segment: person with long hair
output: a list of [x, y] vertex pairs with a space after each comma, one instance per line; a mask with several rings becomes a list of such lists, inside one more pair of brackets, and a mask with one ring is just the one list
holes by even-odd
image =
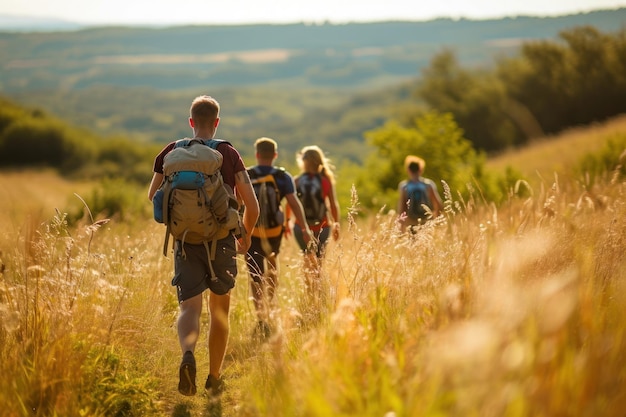
[[315, 237], [314, 241], [317, 245], [312, 245], [305, 241], [304, 234], [305, 226], [296, 220], [293, 227], [293, 234], [305, 256], [305, 270], [307, 278], [306, 283], [309, 289], [313, 290], [318, 287], [320, 265], [330, 236], [335, 240], [339, 239], [340, 233], [340, 209], [336, 193], [334, 169], [329, 160], [318, 146], [313, 145], [304, 147], [297, 155], [297, 162], [301, 172], [295, 178], [296, 191], [304, 210], [307, 225]]

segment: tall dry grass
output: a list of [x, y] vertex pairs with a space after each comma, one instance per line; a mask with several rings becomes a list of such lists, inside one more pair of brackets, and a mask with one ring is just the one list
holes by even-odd
[[[34, 217], [26, 216], [24, 225], [16, 229], [17, 233], [4, 233], [0, 249], [0, 355], [3, 359], [0, 367], [5, 377], [0, 382], [0, 415], [18, 416], [23, 415], [122, 415], [126, 409], [156, 410], [155, 390], [159, 381], [147, 372], [145, 364], [154, 359], [159, 342], [151, 338], [147, 341], [141, 333], [149, 332], [162, 312], [155, 309], [149, 300], [165, 288], [157, 282], [146, 284], [142, 278], [147, 261], [156, 268], [162, 263], [152, 250], [146, 250], [146, 236], [132, 237], [123, 226], [111, 226], [105, 233], [106, 219], [70, 230], [63, 214], [59, 212], [47, 222], [34, 223]], [[174, 312], [177, 304], [172, 300], [170, 307]], [[169, 300], [165, 296], [160, 303]]]
[[[280, 284], [272, 314], [273, 336], [264, 344], [252, 338], [255, 318], [243, 265], [232, 297], [230, 342], [224, 367], [227, 389], [219, 402], [199, 395], [190, 399], [176, 394], [179, 353], [175, 326], [177, 303], [171, 285], [172, 262], [160, 254], [164, 229], [148, 219], [130, 224], [89, 221], [69, 229], [61, 212], [48, 217], [22, 215], [22, 224], [4, 228], [0, 241], [0, 375], [0, 415], [15, 416], [143, 415], [306, 416], [623, 416], [626, 408], [626, 259], [626, 179], [615, 175], [589, 189], [583, 183], [541, 183], [527, 198], [513, 192], [502, 207], [482, 202], [477, 193], [464, 201], [452, 190], [445, 190], [446, 215], [411, 235], [400, 232], [392, 214], [359, 218], [357, 190], [340, 240], [330, 244], [321, 272], [323, 288], [317, 300], [305, 293], [301, 259], [293, 240], [285, 241], [281, 254]], [[206, 334], [209, 316], [203, 313], [201, 342], [197, 349], [199, 385], [208, 371]]]
[[[455, 201], [448, 192], [446, 217], [412, 235], [400, 234], [393, 218], [382, 214], [374, 219], [349, 219], [349, 227], [342, 240], [331, 248], [323, 270], [327, 300], [318, 322], [308, 327], [292, 317], [293, 305], [285, 297], [279, 313], [281, 326], [269, 343], [249, 357], [245, 369], [244, 399], [231, 404], [239, 410], [227, 415], [332, 416], [621, 416], [626, 408], [625, 280], [626, 276], [626, 189], [623, 178], [595, 189], [593, 197], [586, 192], [562, 194], [558, 183], [528, 199], [512, 197], [507, 205], [498, 209], [471, 201]], [[293, 287], [282, 294], [298, 293]], [[297, 273], [290, 280], [297, 283]]]

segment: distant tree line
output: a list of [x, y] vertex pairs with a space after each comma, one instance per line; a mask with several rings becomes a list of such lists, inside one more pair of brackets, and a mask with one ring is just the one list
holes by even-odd
[[[223, 120], [218, 134], [241, 145], [243, 157], [252, 157], [252, 142], [259, 136], [274, 136], [281, 144], [281, 163], [292, 162], [295, 151], [313, 141], [331, 152], [335, 161], [363, 162], [370, 147], [364, 147], [364, 133], [383, 125], [387, 119], [393, 118], [403, 125], [411, 125], [415, 117], [433, 110], [442, 113], [450, 113], [476, 149], [491, 153], [526, 143], [532, 138], [558, 132], [565, 128], [601, 120], [625, 111], [624, 31], [604, 34], [591, 27], [580, 27], [563, 32], [557, 41], [528, 41], [522, 45], [518, 55], [501, 59], [490, 67], [477, 69], [462, 65], [455, 52], [446, 50], [436, 55], [420, 76], [401, 84], [356, 91], [324, 88], [284, 88], [279, 85], [254, 86], [167, 91], [135, 85], [125, 88], [106, 84], [75, 90], [30, 90], [14, 96], [21, 102], [53, 110], [65, 120], [99, 130], [102, 135], [122, 134], [142, 142], [165, 142], [190, 134], [186, 121], [189, 100], [199, 91], [210, 91], [223, 105]], [[331, 66], [320, 66], [314, 72], [319, 76], [332, 74]]]
[[135, 143], [121, 137], [103, 138], [85, 129], [77, 128], [47, 114], [39, 109], [28, 109], [0, 97], [0, 168], [49, 167], [56, 169], [64, 176], [83, 179], [122, 178], [126, 181], [131, 181], [145, 184], [149, 181], [152, 169], [150, 164], [158, 146]]
[[[0, 98], [0, 169], [45, 168], [53, 168], [66, 178], [93, 181], [94, 186], [89, 195], [80, 196], [93, 216], [116, 217], [126, 221], [148, 215], [144, 191], [152, 175], [152, 159], [159, 149], [160, 145], [134, 142], [124, 137], [101, 137], [87, 130], [70, 125], [37, 109], [24, 108], [4, 98]], [[88, 212], [79, 199], [73, 198], [70, 207], [60, 209], [68, 213], [68, 220], [74, 222], [86, 216]]]
[[[349, 184], [356, 184], [362, 205], [369, 208], [393, 207], [397, 196], [397, 184], [404, 176], [402, 161], [408, 153], [420, 155], [427, 160], [426, 175], [439, 183], [445, 181], [453, 194], [475, 186], [488, 201], [499, 201], [519, 176], [510, 170], [500, 179], [484, 171], [485, 154], [524, 144], [535, 137], [555, 133], [569, 127], [601, 121], [626, 111], [626, 29], [613, 34], [604, 34], [591, 27], [580, 27], [562, 32], [558, 41], [528, 42], [522, 46], [519, 56], [500, 59], [492, 69], [470, 69], [461, 67], [450, 50], [438, 54], [416, 82], [382, 93], [355, 95], [353, 100], [339, 101], [313, 111], [319, 98], [305, 95], [310, 111], [303, 115], [293, 114], [290, 121], [271, 123], [258, 121], [255, 127], [245, 127], [246, 134], [225, 136], [230, 140], [234, 139], [244, 155], [251, 152], [253, 140], [260, 136], [275, 136], [281, 144], [281, 163], [293, 164], [291, 153], [301, 143], [317, 143], [328, 152], [339, 168], [343, 205], [350, 199]], [[0, 167], [51, 166], [70, 177], [118, 180], [144, 187], [150, 180], [152, 159], [163, 144], [129, 140], [122, 137], [101, 137], [87, 130], [70, 126], [38, 110], [26, 109], [5, 100], [0, 102]], [[241, 107], [240, 100], [250, 106], [251, 117], [275, 120], [274, 114], [253, 112], [253, 104], [267, 107], [267, 97], [263, 93], [255, 95], [227, 95], [223, 103], [226, 110]], [[164, 102], [160, 113], [153, 115], [163, 122], [163, 128], [172, 125], [186, 130], [167, 135], [171, 139], [188, 134], [188, 127], [183, 123], [188, 97], [175, 99], [181, 115], [170, 115]], [[244, 115], [225, 114], [225, 129], [244, 125]], [[286, 94], [281, 103], [293, 112], [297, 109]], [[150, 123], [137, 114], [137, 124]], [[119, 183], [108, 182], [110, 191], [116, 189]]]
[[430, 109], [451, 113], [468, 138], [477, 149], [492, 152], [527, 143], [532, 138], [556, 133], [566, 128], [602, 121], [626, 111], [626, 28], [614, 33], [602, 33], [594, 27], [586, 26], [562, 31], [557, 41], [533, 41], [524, 43], [518, 56], [500, 59], [492, 70], [474, 70], [461, 67], [452, 52], [448, 50], [438, 54], [424, 71], [415, 92], [416, 96], [425, 102]]

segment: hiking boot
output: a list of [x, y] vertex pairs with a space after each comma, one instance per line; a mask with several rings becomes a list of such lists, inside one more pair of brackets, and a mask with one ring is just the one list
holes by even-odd
[[224, 383], [222, 378], [215, 378], [213, 375], [209, 374], [206, 381], [205, 385], [205, 389], [210, 395], [215, 396], [220, 396], [224, 389]]
[[196, 363], [194, 355], [191, 351], [187, 351], [184, 355], [179, 369], [179, 379], [178, 390], [182, 395], [191, 396], [196, 395]]

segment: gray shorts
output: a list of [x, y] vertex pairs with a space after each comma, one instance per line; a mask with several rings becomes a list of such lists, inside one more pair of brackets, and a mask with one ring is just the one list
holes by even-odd
[[212, 277], [207, 250], [204, 245], [184, 244], [185, 256], [183, 256], [181, 245], [179, 241], [176, 242], [175, 249], [174, 274], [172, 285], [177, 287], [177, 294], [179, 303], [200, 294], [207, 289], [218, 295], [223, 295], [229, 292], [235, 285], [235, 279], [237, 275], [237, 268], [235, 238], [231, 234], [225, 238], [217, 241], [215, 258], [211, 264], [216, 276]]

